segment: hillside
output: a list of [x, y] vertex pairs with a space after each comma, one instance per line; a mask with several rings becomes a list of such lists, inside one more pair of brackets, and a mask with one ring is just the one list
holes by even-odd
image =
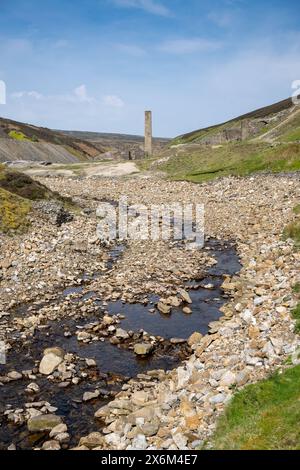
[[[82, 139], [91, 143], [97, 147], [99, 146], [107, 148], [112, 154], [112, 156], [116, 156], [123, 157], [127, 159], [130, 151], [133, 158], [143, 158], [144, 154], [144, 136], [125, 134], [92, 132], [82, 131], [58, 131], [70, 137]], [[153, 139], [153, 148], [154, 154], [158, 154], [165, 149], [166, 146], [170, 143], [171, 139], [158, 137]]]
[[74, 208], [70, 198], [63, 197], [55, 191], [52, 191], [44, 185], [34, 180], [27, 175], [18, 171], [11, 170], [0, 164], [0, 233], [6, 233], [21, 232], [27, 229], [29, 225], [27, 217], [31, 210], [33, 202], [42, 201], [54, 201], [60, 205], [59, 210], [61, 211], [60, 207], [64, 206]]
[[172, 141], [168, 149], [162, 152], [159, 159], [156, 158], [140, 165], [144, 169], [150, 169], [162, 171], [172, 179], [199, 182], [210, 180], [223, 176], [231, 175], [244, 176], [257, 172], [287, 172], [300, 170], [300, 111], [299, 107], [294, 106], [290, 98], [273, 105], [254, 111], [222, 124], [203, 129], [183, 135]]
[[97, 159], [106, 150], [101, 146], [96, 146], [92, 143], [45, 128], [22, 123], [8, 119], [0, 118], [0, 162], [21, 160], [40, 161], [63, 163], [69, 163], [81, 161], [85, 161]]
[[[271, 133], [274, 128], [295, 116], [295, 123], [290, 125], [297, 127], [299, 134], [294, 134], [294, 140], [300, 140], [300, 126], [299, 109], [293, 103], [291, 98], [273, 104], [248, 113], [221, 124], [197, 130], [180, 136], [172, 141], [172, 145], [195, 143], [199, 143], [211, 145], [215, 145], [235, 141], [244, 141], [259, 136], [263, 137], [266, 133]], [[276, 138], [283, 136], [280, 132], [276, 134]]]

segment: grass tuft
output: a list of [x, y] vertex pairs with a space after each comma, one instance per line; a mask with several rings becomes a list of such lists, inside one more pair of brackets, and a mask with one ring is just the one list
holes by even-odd
[[0, 232], [8, 233], [14, 231], [21, 232], [25, 231], [28, 226], [27, 216], [31, 209], [31, 202], [0, 188]]
[[298, 303], [298, 304], [292, 311], [292, 317], [296, 320], [295, 331], [296, 333], [300, 333], [300, 303]]
[[287, 370], [281, 374], [277, 373], [269, 379], [246, 387], [235, 395], [219, 420], [216, 431], [212, 440], [213, 449], [227, 450], [300, 450], [300, 365]]
[[285, 228], [283, 234], [284, 239], [288, 239], [289, 238], [293, 239], [297, 247], [300, 246], [300, 221], [296, 221], [294, 222], [290, 222]]
[[28, 141], [32, 142], [33, 140], [25, 135], [23, 132], [14, 130], [11, 130], [8, 135], [10, 137], [15, 140], [22, 141]]

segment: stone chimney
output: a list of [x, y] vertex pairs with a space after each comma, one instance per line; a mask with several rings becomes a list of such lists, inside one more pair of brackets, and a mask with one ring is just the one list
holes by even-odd
[[150, 111], [145, 111], [145, 144], [144, 149], [146, 157], [147, 156], [151, 156], [152, 154], [152, 112]]

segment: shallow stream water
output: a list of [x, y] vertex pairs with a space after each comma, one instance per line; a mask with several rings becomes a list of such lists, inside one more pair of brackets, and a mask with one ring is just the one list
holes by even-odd
[[[3, 416], [3, 412], [8, 409], [23, 408], [26, 402], [45, 400], [57, 408], [56, 414], [61, 415], [71, 436], [71, 444], [77, 444], [79, 437], [98, 430], [101, 424], [94, 419], [94, 412], [109, 401], [128, 379], [150, 370], [157, 369], [169, 370], [177, 366], [186, 355], [186, 345], [170, 345], [170, 341], [160, 346], [154, 354], [145, 359], [138, 358], [132, 350], [110, 344], [107, 340], [83, 344], [78, 342], [74, 334], [77, 328], [94, 319], [83, 318], [82, 322], [68, 318], [58, 322], [49, 322], [46, 328], [37, 331], [31, 339], [17, 342], [7, 355], [7, 364], [0, 366], [0, 375], [4, 375], [12, 370], [21, 371], [34, 369], [40, 360], [43, 349], [54, 345], [60, 346], [67, 352], [73, 353], [82, 358], [93, 358], [97, 364], [97, 371], [91, 370], [86, 379], [77, 384], [63, 388], [38, 374], [36, 382], [41, 389], [36, 396], [30, 396], [24, 390], [32, 380], [23, 378], [0, 386], [0, 449], [6, 449], [12, 442], [20, 449], [28, 449], [40, 444], [47, 438], [44, 433], [30, 434], [25, 423], [18, 425], [10, 423]], [[206, 244], [206, 251], [217, 260], [217, 264], [207, 270], [206, 278], [196, 279], [188, 284], [189, 292], [192, 299], [192, 314], [184, 314], [181, 308], [173, 308], [171, 315], [163, 315], [156, 308], [153, 314], [148, 311], [154, 307], [158, 299], [153, 295], [148, 305], [109, 302], [105, 307], [110, 314], [121, 314], [125, 316], [119, 325], [126, 330], [138, 331], [142, 329], [150, 334], [161, 336], [167, 340], [173, 337], [187, 339], [195, 330], [205, 334], [209, 331], [209, 323], [219, 319], [221, 315], [220, 308], [227, 300], [221, 288], [224, 274], [232, 275], [238, 272], [241, 266], [234, 245], [229, 242], [222, 242], [210, 239]], [[59, 299], [74, 293], [80, 300], [93, 298], [94, 292], [82, 295], [82, 286], [72, 286], [65, 289]], [[86, 403], [82, 401], [83, 392], [100, 389], [101, 393], [98, 399]], [[122, 254], [124, 247], [120, 246], [112, 251], [109, 263], [111, 268], [116, 259]], [[73, 335], [67, 339], [64, 335], [64, 331], [71, 331]], [[19, 306], [18, 313], [27, 311], [28, 307]], [[211, 283], [214, 287], [210, 289], [202, 287]], [[101, 313], [101, 301], [95, 301]]]

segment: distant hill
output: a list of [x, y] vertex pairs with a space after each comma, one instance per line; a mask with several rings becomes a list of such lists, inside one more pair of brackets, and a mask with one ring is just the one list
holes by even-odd
[[[126, 134], [118, 133], [106, 133], [86, 131], [72, 131], [60, 130], [56, 132], [58, 132], [75, 137], [81, 139], [90, 141], [105, 140], [135, 141], [142, 142], [144, 141], [144, 137], [139, 135]], [[160, 142], [165, 143], [170, 142], [171, 138], [154, 137], [154, 142]]]
[[45, 128], [19, 122], [3, 118], [0, 118], [0, 162], [21, 160], [36, 161], [59, 162], [63, 163], [93, 160], [101, 156], [106, 150], [102, 145], [95, 145], [88, 141]]
[[[194, 131], [180, 136], [174, 139], [170, 144], [175, 145], [197, 143], [212, 145], [222, 144], [227, 142], [244, 141], [259, 136], [262, 140], [265, 133], [268, 139], [278, 139], [283, 133], [284, 123], [289, 124], [286, 129], [287, 133], [290, 127], [297, 132], [291, 136], [285, 135], [286, 139], [300, 140], [300, 130], [299, 107], [294, 105], [291, 98], [275, 103], [275, 104], [258, 109], [223, 123]], [[281, 132], [275, 133], [276, 129]], [[295, 119], [294, 123], [289, 121]]]
[[300, 170], [300, 106], [295, 106], [290, 98], [246, 114], [224, 123], [182, 135], [173, 140], [168, 147], [157, 158], [145, 163], [144, 168], [164, 172], [173, 179], [200, 182], [224, 176], [233, 175], [245, 176], [257, 172], [292, 172]]
[[[142, 158], [144, 155], [144, 136], [125, 134], [92, 132], [86, 131], [59, 131], [68, 136], [81, 139], [93, 143], [93, 145], [98, 146], [99, 145], [106, 148], [111, 152], [112, 156], [119, 157], [128, 158], [130, 151], [132, 158]], [[159, 153], [170, 143], [171, 139], [158, 137], [153, 139], [153, 150], [155, 154]]]

